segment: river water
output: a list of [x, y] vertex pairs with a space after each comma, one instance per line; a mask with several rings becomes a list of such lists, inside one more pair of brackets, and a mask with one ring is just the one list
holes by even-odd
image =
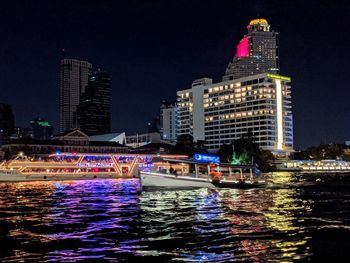
[[138, 262], [150, 259], [153, 262], [273, 262], [350, 262], [350, 176], [330, 175], [316, 176], [285, 173], [268, 174], [270, 183], [267, 188], [246, 190], [230, 189], [209, 190], [205, 189], [173, 191], [155, 191], [141, 192], [138, 179], [55, 182], [0, 183], [0, 258], [3, 262]]

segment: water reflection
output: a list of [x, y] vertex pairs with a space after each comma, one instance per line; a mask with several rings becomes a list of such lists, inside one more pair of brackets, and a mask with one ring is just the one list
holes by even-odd
[[37, 262], [60, 261], [122, 261], [155, 260], [159, 262], [177, 261], [194, 262], [239, 262], [244, 261], [257, 262], [276, 261], [291, 262], [309, 260], [315, 250], [315, 237], [337, 227], [346, 231], [349, 226], [350, 197], [347, 187], [341, 194], [319, 183], [312, 182], [303, 183], [305, 179], [291, 174], [270, 174], [269, 178], [272, 187], [265, 189], [239, 190], [237, 189], [164, 191], [140, 192], [139, 180], [110, 180], [0, 184], [0, 241], [3, 245], [0, 250], [0, 256], [4, 262], [23, 260]]

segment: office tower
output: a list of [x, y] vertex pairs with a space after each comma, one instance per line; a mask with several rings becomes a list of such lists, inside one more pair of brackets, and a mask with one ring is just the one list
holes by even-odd
[[62, 59], [60, 68], [61, 72], [60, 81], [60, 132], [71, 130], [77, 127], [76, 118], [76, 113], [77, 107], [80, 102], [81, 95], [85, 90], [86, 85], [87, 87], [89, 74], [91, 73], [92, 66], [90, 62], [73, 59]]
[[106, 134], [111, 132], [111, 78], [109, 73], [101, 71], [97, 71], [89, 76], [88, 84], [85, 91], [81, 97], [81, 101], [78, 107], [77, 114], [77, 119], [79, 127], [82, 131], [91, 136], [92, 135]]
[[172, 141], [176, 141], [177, 139], [176, 131], [177, 123], [177, 115], [178, 109], [175, 102], [174, 104], [164, 101], [160, 107], [160, 127], [161, 137], [163, 140]]
[[268, 73], [279, 74], [279, 62], [278, 39], [278, 33], [270, 30], [270, 26], [266, 19], [253, 19], [247, 27], [248, 33], [238, 42], [236, 53], [232, 62], [230, 62], [223, 77], [223, 81], [241, 78], [262, 73]]
[[213, 84], [211, 79], [201, 79], [194, 82], [191, 89], [183, 90], [177, 92], [178, 98], [178, 130], [177, 135], [186, 134], [192, 135], [195, 141], [204, 139], [209, 150], [214, 151], [218, 149], [222, 144], [231, 142], [242, 137], [246, 134], [250, 133], [261, 148], [269, 150], [278, 155], [287, 155], [293, 151], [293, 121], [291, 105], [291, 93], [290, 78], [276, 74], [265, 73]]

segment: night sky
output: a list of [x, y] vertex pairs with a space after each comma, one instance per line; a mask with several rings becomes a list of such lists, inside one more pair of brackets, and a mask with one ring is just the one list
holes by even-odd
[[157, 114], [162, 99], [175, 100], [176, 91], [189, 88], [194, 79], [206, 76], [213, 78], [215, 82], [220, 81], [228, 63], [234, 56], [236, 45], [246, 32], [246, 27], [250, 20], [257, 17], [265, 17], [269, 22], [272, 29], [280, 33], [280, 75], [292, 76], [295, 140], [296, 148], [303, 148], [313, 144], [343, 141], [350, 138], [350, 88], [348, 82], [350, 75], [350, 4], [333, 1], [185, 1], [47, 1], [1, 1], [0, 8], [0, 102], [12, 104], [17, 126], [28, 126], [30, 120], [38, 116], [44, 117], [52, 123], [58, 132], [59, 116], [59, 66], [62, 48], [66, 49], [66, 57], [86, 60], [92, 63], [94, 67], [109, 71], [112, 75], [112, 90], [113, 94], [112, 125], [113, 131], [125, 131], [132, 134], [146, 131], [148, 122]]

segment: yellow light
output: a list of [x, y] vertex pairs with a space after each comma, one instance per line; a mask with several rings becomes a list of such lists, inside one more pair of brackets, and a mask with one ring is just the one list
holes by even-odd
[[291, 78], [286, 76], [276, 75], [278, 74], [272, 74], [268, 73], [267, 76], [267, 77], [280, 80], [291, 81]]
[[249, 25], [262, 24], [268, 24], [267, 20], [263, 18], [259, 19], [254, 19], [250, 21]]
[[283, 148], [283, 124], [282, 105], [283, 101], [282, 100], [282, 91], [281, 80], [276, 79], [275, 81], [276, 83], [276, 97], [277, 117], [277, 148], [278, 150], [282, 150]]

